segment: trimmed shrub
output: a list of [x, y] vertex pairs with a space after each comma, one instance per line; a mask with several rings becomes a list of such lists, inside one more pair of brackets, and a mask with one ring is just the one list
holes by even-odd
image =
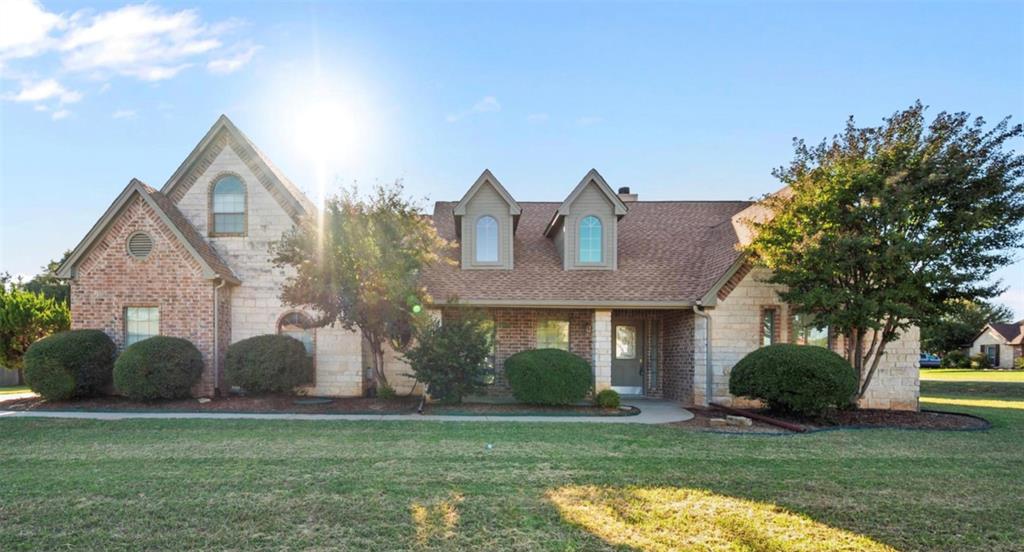
[[270, 334], [257, 336], [242, 340], [232, 344], [227, 349], [225, 365], [225, 376], [229, 383], [240, 387], [250, 393], [271, 392], [290, 392], [298, 385], [308, 382], [311, 368], [311, 362], [302, 343], [291, 336]]
[[595, 398], [595, 403], [602, 408], [619, 408], [621, 402], [619, 393], [612, 389], [605, 389], [598, 393]]
[[1023, 356], [1016, 358], [1014, 362], [1014, 368], [1016, 369], [1020, 369], [1024, 370], [1024, 356]]
[[940, 366], [944, 368], [970, 368], [971, 362], [969, 356], [962, 351], [956, 350], [948, 353], [941, 358]]
[[577, 355], [558, 349], [538, 349], [519, 352], [506, 359], [504, 366], [506, 375], [516, 399], [525, 403], [551, 405], [567, 405], [581, 402], [592, 389], [592, 373], [589, 363]]
[[62, 400], [96, 394], [110, 383], [116, 347], [110, 337], [100, 330], [73, 330], [55, 334], [42, 339], [30, 346], [24, 357], [25, 380], [31, 389], [49, 400]]
[[190, 396], [190, 390], [200, 379], [204, 365], [202, 354], [192, 343], [185, 339], [163, 336], [154, 336], [138, 342], [126, 348], [115, 363], [113, 375], [115, 388], [124, 395], [135, 400], [143, 400], [185, 398]]
[[970, 356], [970, 368], [977, 369], [988, 369], [992, 368], [991, 362], [989, 360], [988, 356], [982, 353], [977, 353]]
[[[484, 387], [488, 376], [487, 371], [493, 366], [491, 357], [494, 327], [492, 322], [484, 317], [481, 311], [474, 309], [460, 309], [456, 312], [447, 312], [443, 322], [428, 318], [417, 326], [415, 342], [404, 355], [416, 380], [425, 384], [426, 390], [432, 399], [449, 404], [458, 404], [467, 396]], [[387, 398], [382, 387], [377, 394], [382, 398]]]
[[731, 394], [761, 400], [772, 410], [813, 416], [821, 414], [830, 407], [849, 407], [858, 387], [857, 375], [851, 365], [839, 355], [825, 348], [814, 346], [783, 344], [777, 344], [758, 349], [748, 354], [733, 367], [728, 388]]

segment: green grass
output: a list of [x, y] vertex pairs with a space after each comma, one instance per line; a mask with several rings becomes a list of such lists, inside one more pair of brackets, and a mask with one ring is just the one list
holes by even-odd
[[938, 369], [920, 369], [920, 377], [922, 381], [978, 381], [1001, 382], [1013, 382], [1024, 383], [1024, 370], [983, 370], [947, 368], [942, 368]]
[[18, 394], [32, 392], [27, 386], [15, 386], [13, 387], [0, 387], [0, 395]]
[[54, 549], [229, 549], [502, 550], [720, 549], [731, 550], [1021, 550], [1024, 537], [1020, 514], [1024, 485], [1021, 462], [1024, 439], [1024, 396], [1017, 385], [1001, 383], [924, 382], [925, 399], [980, 400], [975, 406], [932, 405], [987, 416], [995, 427], [985, 432], [867, 430], [826, 432], [796, 436], [724, 435], [633, 425], [563, 424], [162, 420], [102, 421], [0, 418], [0, 546], [5, 550]]

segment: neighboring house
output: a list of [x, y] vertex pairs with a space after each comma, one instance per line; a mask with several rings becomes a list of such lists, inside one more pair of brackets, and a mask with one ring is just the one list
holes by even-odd
[[[458, 202], [436, 202], [432, 217], [441, 236], [455, 243], [450, 264], [439, 263], [423, 270], [434, 313], [443, 317], [451, 301], [484, 309], [495, 322], [493, 394], [509, 393], [503, 370], [504, 359], [520, 350], [547, 347], [567, 349], [592, 362], [596, 388], [675, 400], [687, 405], [729, 401], [728, 377], [733, 365], [748, 352], [770, 343], [795, 342], [842, 348], [828, 331], [791, 314], [762, 269], [752, 269], [736, 247], [750, 236], [742, 220], [764, 216], [760, 208], [749, 201], [641, 201], [625, 187], [616, 192], [593, 169], [559, 202], [519, 202], [486, 170]], [[343, 396], [363, 394], [369, 384], [360, 336], [339, 328], [310, 328], [308, 314], [282, 305], [278, 296], [288, 270], [272, 266], [269, 245], [304, 217], [317, 217], [317, 209], [227, 118], [222, 116], [159, 191], [133, 179], [58, 272], [71, 281], [73, 328], [103, 328], [121, 347], [157, 333], [188, 338], [203, 352], [207, 367], [196, 394], [211, 394], [225, 386], [220, 368], [227, 345], [250, 336], [276, 332], [295, 336], [304, 342], [316, 365], [307, 390], [315, 394]], [[889, 347], [863, 405], [880, 408], [917, 409], [918, 336], [915, 328]], [[404, 366], [393, 353], [386, 362], [389, 379], [400, 391], [412, 388]]]
[[984, 354], [992, 366], [998, 368], [1013, 368], [1017, 359], [1024, 356], [1024, 319], [1013, 323], [996, 323], [988, 324], [974, 340], [971, 346], [971, 354]]

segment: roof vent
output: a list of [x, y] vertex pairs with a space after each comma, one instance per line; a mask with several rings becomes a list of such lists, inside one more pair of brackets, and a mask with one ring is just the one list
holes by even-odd
[[631, 193], [631, 189], [627, 185], [622, 187], [618, 188], [618, 195], [620, 199], [624, 202], [634, 202], [638, 200], [638, 195]]
[[150, 235], [144, 232], [137, 232], [128, 237], [127, 246], [129, 255], [137, 259], [144, 259], [150, 254], [153, 245], [153, 241]]

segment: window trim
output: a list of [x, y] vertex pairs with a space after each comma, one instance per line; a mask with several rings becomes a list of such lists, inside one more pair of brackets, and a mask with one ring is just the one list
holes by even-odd
[[[243, 237], [247, 236], [249, 207], [248, 195], [248, 185], [242, 176], [232, 171], [223, 171], [214, 176], [209, 185], [208, 192], [208, 237]], [[243, 192], [242, 228], [241, 232], [216, 232], [214, 205], [214, 194], [217, 184], [227, 177], [234, 177], [241, 183]], [[237, 213], [220, 213], [223, 214], [239, 214]]]
[[[589, 213], [582, 215], [576, 225], [576, 253], [577, 263], [582, 266], [602, 266], [606, 264], [605, 239], [605, 223], [599, 215]], [[598, 250], [599, 258], [595, 261], [591, 260], [583, 261], [583, 224], [589, 219], [593, 219], [597, 222], [598, 238]]]
[[282, 333], [282, 325], [286, 318], [292, 315], [298, 315], [310, 322], [310, 327], [306, 329], [312, 332], [312, 351], [309, 356], [311, 360], [311, 377], [308, 383], [299, 384], [302, 386], [316, 386], [317, 364], [317, 343], [318, 335], [317, 328], [312, 325], [312, 317], [300, 310], [288, 310], [280, 315], [275, 324], [275, 330], [277, 335], [286, 335]]
[[[123, 330], [122, 335], [124, 349], [131, 345], [128, 342], [129, 331], [128, 326], [128, 309], [156, 309], [157, 313], [157, 333], [147, 337], [152, 337], [162, 335], [161, 328], [162, 320], [160, 316], [160, 306], [156, 304], [127, 304], [122, 307]], [[139, 340], [131, 344], [137, 343], [143, 340]]]
[[[497, 217], [489, 213], [485, 213], [477, 217], [473, 224], [473, 242], [472, 261], [474, 265], [489, 266], [502, 265], [501, 236], [502, 236], [501, 227]], [[494, 222], [495, 236], [495, 260], [481, 260], [479, 257], [480, 238], [479, 225], [485, 218], [489, 218]]]

